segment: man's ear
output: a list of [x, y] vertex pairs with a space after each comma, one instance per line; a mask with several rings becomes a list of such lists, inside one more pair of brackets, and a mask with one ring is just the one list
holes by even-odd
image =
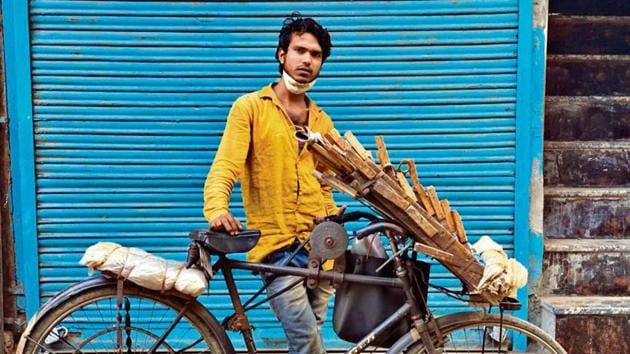
[[277, 51], [277, 56], [280, 63], [280, 64], [284, 65], [285, 63], [286, 52], [281, 48], [278, 48]]

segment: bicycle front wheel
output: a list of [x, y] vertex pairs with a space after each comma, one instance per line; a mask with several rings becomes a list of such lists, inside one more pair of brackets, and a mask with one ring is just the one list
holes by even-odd
[[47, 311], [32, 324], [22, 338], [19, 346], [26, 354], [84, 353], [233, 353], [234, 351], [224, 331], [213, 316], [195, 299], [177, 297], [142, 288], [129, 283], [124, 284], [121, 307], [117, 305], [116, 281], [101, 281], [101, 285], [88, 288], [66, 297], [61, 296], [61, 302], [52, 304]]
[[[467, 312], [444, 316], [437, 319], [442, 340], [439, 348], [443, 349], [442, 353], [531, 353], [554, 354], [566, 354], [565, 350], [550, 336], [541, 329], [528, 322], [506, 315], [502, 317], [497, 314], [491, 314], [480, 312]], [[404, 352], [408, 354], [419, 354], [426, 353], [425, 346], [420, 342], [415, 342]]]

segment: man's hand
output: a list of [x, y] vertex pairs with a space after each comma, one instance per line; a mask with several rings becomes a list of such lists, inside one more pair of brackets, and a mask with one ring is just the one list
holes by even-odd
[[321, 223], [325, 221], [327, 217], [334, 216], [342, 216], [347, 208], [347, 205], [342, 205], [344, 206], [339, 207], [336, 215], [321, 216], [315, 217], [314, 222], [316, 225]]
[[238, 220], [229, 212], [227, 212], [218, 216], [210, 222], [210, 229], [217, 231], [225, 231], [232, 235], [236, 235], [240, 231], [242, 230], [242, 225], [239, 220]]

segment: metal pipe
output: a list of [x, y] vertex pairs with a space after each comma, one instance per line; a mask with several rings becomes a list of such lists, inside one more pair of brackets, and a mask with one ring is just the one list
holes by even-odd
[[231, 264], [232, 268], [249, 270], [262, 273], [267, 272], [282, 275], [292, 275], [304, 277], [316, 276], [320, 280], [327, 280], [341, 283], [343, 282], [358, 283], [381, 286], [390, 287], [402, 288], [404, 284], [397, 278], [380, 277], [354, 274], [344, 274], [331, 271], [321, 271], [314, 275], [310, 270], [302, 268], [278, 266], [266, 264], [237, 261], [228, 260]]

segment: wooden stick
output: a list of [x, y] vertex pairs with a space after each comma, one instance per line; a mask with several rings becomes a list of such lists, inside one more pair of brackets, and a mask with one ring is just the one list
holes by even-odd
[[345, 131], [344, 136], [349, 145], [358, 153], [360, 157], [366, 160], [372, 160], [372, 156], [361, 144], [351, 131]]
[[435, 215], [435, 212], [428, 197], [427, 196], [422, 184], [420, 184], [416, 166], [415, 161], [411, 160], [403, 160], [402, 163], [408, 164], [408, 170], [409, 172], [413, 190], [416, 196], [416, 200], [418, 200], [425, 209], [431, 216]]
[[358, 171], [368, 180], [375, 178], [381, 171], [375, 164], [372, 160], [367, 160], [363, 158], [353, 149], [349, 149], [345, 151], [347, 152], [346, 156], [350, 164]]
[[[372, 189], [374, 193], [378, 194], [380, 197], [389, 202], [395, 207], [396, 211], [395, 213], [397, 217], [406, 218], [410, 218], [415, 224], [419, 226], [423, 233], [430, 237], [436, 234], [437, 231], [427, 218], [420, 213], [414, 208], [409, 209], [409, 205], [415, 205], [416, 203], [409, 201], [403, 197], [383, 180], [376, 180]], [[413, 215], [408, 214], [413, 211]]]
[[375, 136], [375, 141], [377, 148], [377, 156], [380, 163], [381, 169], [392, 178], [397, 181], [396, 173], [391, 163], [387, 149], [384, 141], [382, 136]]
[[414, 250], [421, 253], [425, 254], [442, 262], [449, 263], [453, 264], [454, 258], [453, 254], [439, 250], [439, 249], [428, 246], [421, 243], [416, 242], [414, 245]]
[[323, 147], [317, 144], [312, 144], [309, 148], [316, 154], [321, 162], [335, 172], [348, 173], [352, 172], [352, 169], [331, 152], [331, 150], [327, 150]]
[[436, 216], [440, 221], [445, 219], [444, 211], [443, 211], [437, 195], [437, 193], [434, 187], [433, 186], [429, 186], [426, 190], [429, 199], [436, 214]]
[[322, 173], [315, 170], [312, 174], [321, 182], [327, 184], [338, 190], [351, 196], [352, 196], [355, 200], [358, 194], [357, 191], [348, 185], [337, 178], [326, 173]]
[[421, 184], [416, 185], [418, 186], [414, 186], [414, 191], [419, 199], [422, 205], [427, 211], [429, 215], [434, 216], [436, 213], [428, 196], [425, 190]]
[[375, 136], [375, 140], [377, 148], [377, 156], [383, 170], [385, 170], [385, 168], [393, 168], [391, 162], [389, 158], [388, 152], [382, 136]]
[[347, 150], [350, 145], [347, 143], [336, 129], [333, 129], [323, 136], [325, 137], [324, 138], [333, 144], [337, 146], [343, 150]]
[[459, 213], [455, 210], [454, 209], [451, 213], [453, 218], [457, 233], [457, 235], [459, 242], [463, 244], [467, 244], [468, 242], [466, 233], [465, 229], [463, 225], [462, 219]]
[[412, 188], [408, 183], [404, 173], [400, 172], [396, 172], [397, 180], [399, 184], [402, 188], [405, 193], [405, 194], [409, 199], [414, 201], [416, 203], [417, 199]]
[[456, 231], [455, 225], [452, 216], [450, 206], [448, 200], [444, 199], [441, 202], [442, 209], [445, 215], [445, 217], [449, 231], [453, 233], [454, 232]]

